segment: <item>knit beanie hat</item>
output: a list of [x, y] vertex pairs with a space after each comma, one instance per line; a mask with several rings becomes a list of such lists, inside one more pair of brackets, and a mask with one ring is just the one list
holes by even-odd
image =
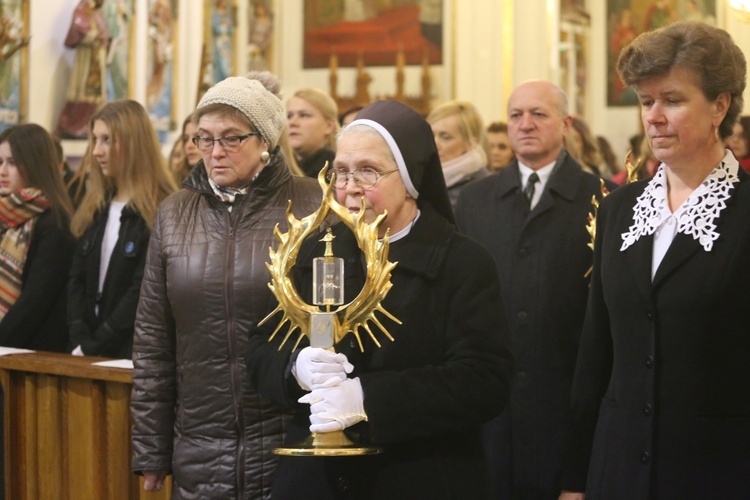
[[198, 109], [210, 104], [225, 104], [237, 109], [246, 116], [268, 144], [270, 150], [275, 147], [286, 123], [286, 119], [283, 104], [277, 96], [267, 90], [261, 82], [243, 77], [229, 77], [210, 88], [201, 99], [197, 107]]

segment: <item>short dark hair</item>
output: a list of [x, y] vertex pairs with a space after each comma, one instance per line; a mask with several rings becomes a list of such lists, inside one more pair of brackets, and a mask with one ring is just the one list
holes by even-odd
[[360, 110], [364, 109], [364, 106], [360, 106], [359, 105], [351, 107], [339, 115], [338, 119], [341, 126], [343, 126], [344, 119], [349, 115], [353, 113], [357, 114]]
[[507, 124], [504, 122], [494, 122], [489, 125], [487, 129], [487, 133], [506, 133], [507, 135], [508, 129]]
[[731, 135], [734, 124], [743, 108], [743, 93], [746, 82], [746, 61], [742, 52], [726, 31], [701, 22], [689, 21], [681, 21], [641, 34], [621, 52], [617, 65], [618, 74], [627, 85], [634, 86], [648, 79], [666, 75], [675, 67], [685, 68], [697, 76], [699, 85], [707, 99], [713, 101], [722, 93], [726, 92], [730, 94], [731, 100], [726, 116], [718, 128], [721, 139], [725, 139]]

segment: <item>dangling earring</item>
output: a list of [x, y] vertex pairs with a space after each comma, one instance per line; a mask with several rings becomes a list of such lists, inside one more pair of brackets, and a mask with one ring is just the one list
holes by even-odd
[[269, 163], [268, 162], [270, 158], [270, 155], [268, 151], [263, 151], [260, 156], [261, 160], [265, 163]]
[[720, 141], [719, 130], [717, 126], [714, 130], [715, 140], [718, 143]]

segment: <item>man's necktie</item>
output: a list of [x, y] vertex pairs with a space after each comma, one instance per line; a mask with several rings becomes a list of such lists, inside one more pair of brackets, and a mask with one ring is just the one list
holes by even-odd
[[535, 192], [535, 183], [539, 182], [539, 178], [538, 174], [534, 172], [529, 177], [526, 185], [523, 190], [524, 194], [528, 201], [530, 206]]

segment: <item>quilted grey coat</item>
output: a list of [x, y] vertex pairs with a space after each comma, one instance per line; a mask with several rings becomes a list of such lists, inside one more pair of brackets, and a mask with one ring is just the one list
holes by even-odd
[[191, 173], [180, 190], [161, 204], [152, 232], [137, 315], [133, 353], [134, 369], [131, 405], [132, 417], [133, 471], [165, 470], [173, 474], [173, 498], [267, 498], [277, 463], [271, 450], [280, 444], [286, 428], [286, 415], [248, 387], [245, 365], [248, 328], [272, 310], [276, 302], [267, 286], [270, 277], [265, 265], [277, 222], [283, 232], [287, 227], [285, 212], [289, 200], [298, 219], [316, 210], [323, 198], [316, 180], [291, 176], [278, 151], [252, 184], [248, 194], [237, 198], [231, 210], [212, 193], [202, 162]]

